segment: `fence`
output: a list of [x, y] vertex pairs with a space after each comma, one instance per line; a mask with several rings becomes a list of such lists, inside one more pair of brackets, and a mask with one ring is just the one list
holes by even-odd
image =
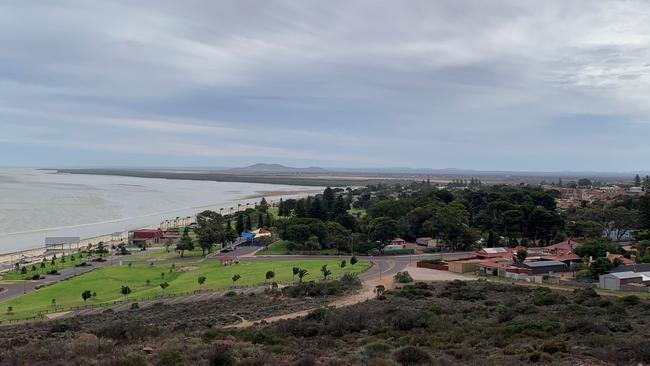
[[416, 266], [419, 268], [424, 268], [438, 270], [448, 270], [448, 264], [444, 263], [433, 263], [421, 262], [417, 262]]

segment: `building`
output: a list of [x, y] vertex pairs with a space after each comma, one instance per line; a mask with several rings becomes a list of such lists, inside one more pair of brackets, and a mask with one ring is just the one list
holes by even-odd
[[570, 239], [565, 241], [555, 244], [544, 247], [545, 251], [550, 254], [559, 254], [572, 253], [582, 243], [572, 239]]
[[138, 246], [150, 246], [161, 243], [161, 242], [165, 235], [163, 231], [158, 229], [139, 229], [131, 232], [130, 239], [130, 244]]
[[563, 262], [552, 260], [545, 260], [541, 261], [532, 261], [530, 262], [516, 263], [511, 266], [518, 268], [525, 269], [528, 275], [547, 274], [551, 274], [561, 272], [566, 272], [570, 270], [568, 265]]
[[465, 260], [449, 261], [448, 264], [448, 268], [450, 272], [459, 273], [464, 273], [473, 272], [477, 270], [479, 266], [483, 261], [479, 259], [469, 259]]
[[507, 258], [512, 259], [513, 254], [512, 249], [508, 248], [498, 247], [493, 248], [483, 248], [473, 253], [475, 256], [482, 259], [497, 258]]
[[614, 290], [620, 290], [624, 287], [644, 287], [650, 285], [650, 272], [637, 272], [628, 271], [624, 272], [615, 272], [602, 275], [599, 276], [599, 280], [598, 287], [600, 288]]
[[395, 239], [391, 240], [390, 245], [405, 245], [406, 243], [407, 242], [403, 239], [398, 237], [399, 238], [393, 238]]
[[607, 253], [606, 258], [612, 262], [612, 263], [617, 259], [620, 261], [622, 265], [632, 265], [636, 263], [632, 260], [627, 258], [620, 254]]
[[416, 243], [419, 245], [429, 247], [436, 247], [436, 240], [430, 237], [422, 237], [416, 239]]

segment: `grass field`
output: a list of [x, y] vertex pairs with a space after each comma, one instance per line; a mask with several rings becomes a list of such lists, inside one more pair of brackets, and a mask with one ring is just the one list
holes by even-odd
[[[129, 259], [130, 262], [151, 261], [168, 260], [180, 258], [180, 252], [175, 251], [175, 246], [171, 246], [168, 253], [164, 248], [162, 250], [156, 249], [150, 249], [148, 253]], [[197, 258], [203, 256], [203, 252], [200, 247], [195, 247], [192, 251], [184, 251], [183, 258]], [[213, 246], [213, 252], [220, 250], [220, 245]]]
[[283, 240], [279, 240], [271, 244], [265, 249], [263, 249], [257, 252], [256, 255], [278, 255], [289, 254], [289, 252], [287, 248], [287, 245], [288, 241]]
[[[359, 262], [352, 269], [350, 265], [343, 269], [338, 267], [339, 260], [301, 260], [297, 261], [272, 261], [245, 263], [228, 266], [223, 266], [215, 262], [185, 263], [176, 265], [172, 270], [170, 265], [138, 265], [103, 268], [41, 289], [31, 293], [0, 303], [0, 319], [18, 319], [36, 315], [40, 311], [62, 311], [74, 306], [84, 305], [81, 295], [85, 289], [97, 293], [96, 297], [89, 299], [87, 304], [102, 304], [124, 299], [121, 290], [122, 285], [129, 286], [132, 292], [129, 297], [133, 299], [152, 298], [162, 293], [159, 283], [168, 282], [169, 286], [164, 292], [168, 294], [192, 292], [201, 288], [214, 290], [225, 289], [233, 285], [231, 278], [236, 274], [242, 277], [236, 282], [236, 286], [247, 286], [263, 284], [266, 272], [270, 270], [275, 272], [274, 282], [288, 282], [293, 279], [292, 267], [306, 268], [310, 274], [305, 277], [305, 281], [322, 279], [320, 269], [323, 264], [327, 264], [335, 279], [344, 273], [361, 272], [368, 268], [368, 262]], [[206, 276], [206, 281], [202, 287], [198, 283], [199, 276]], [[7, 315], [7, 308], [12, 306], [12, 313]], [[56, 309], [52, 304], [52, 299], [56, 300]]]
[[290, 252], [287, 248], [288, 241], [283, 240], [279, 240], [269, 245], [267, 249], [263, 249], [255, 253], [255, 255], [288, 255], [292, 254], [311, 255], [337, 255], [338, 253], [336, 249], [325, 249], [317, 251], [309, 252], [302, 251], [296, 252]]

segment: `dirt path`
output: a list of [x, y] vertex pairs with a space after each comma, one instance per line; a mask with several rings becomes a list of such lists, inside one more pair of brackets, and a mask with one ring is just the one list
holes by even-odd
[[[387, 278], [380, 280], [378, 279], [364, 282], [361, 289], [358, 293], [335, 300], [326, 305], [338, 308], [353, 305], [373, 298], [376, 296], [374, 290], [377, 285], [384, 285], [386, 289], [393, 288], [393, 280]], [[270, 323], [288, 319], [292, 319], [306, 316], [317, 308], [308, 309], [286, 314], [279, 315], [258, 320], [250, 321], [240, 317], [241, 322], [225, 326], [224, 328], [244, 328], [256, 325], [261, 322]]]

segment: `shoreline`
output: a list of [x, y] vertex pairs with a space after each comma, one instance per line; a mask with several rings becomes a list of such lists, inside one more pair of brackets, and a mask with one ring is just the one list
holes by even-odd
[[[324, 187], [314, 187], [309, 189], [297, 190], [269, 190], [257, 191], [253, 194], [234, 200], [183, 209], [167, 211], [171, 215], [157, 223], [152, 219], [151, 224], [143, 226], [134, 226], [120, 232], [106, 233], [88, 237], [82, 237], [78, 245], [71, 247], [69, 251], [77, 251], [81, 248], [85, 248], [89, 245], [93, 246], [100, 242], [111, 244], [127, 241], [129, 231], [141, 229], [173, 228], [185, 226], [195, 222], [196, 214], [211, 207], [213, 211], [219, 212], [223, 208], [223, 216], [231, 215], [240, 211], [244, 211], [263, 197], [267, 198], [269, 205], [273, 206], [280, 199], [300, 198], [320, 193]], [[46, 254], [45, 245], [0, 252], [0, 271], [10, 269], [14, 262], [24, 257], [32, 261], [42, 258]], [[189, 210], [195, 211], [189, 216], [172, 216], [171, 213]], [[62, 228], [44, 229], [29, 231], [35, 233], [53, 231]], [[93, 226], [100, 223], [88, 223], [68, 226], [73, 227]], [[126, 221], [131, 218], [119, 218], [110, 222]], [[155, 216], [161, 213], [153, 213], [140, 217]], [[12, 233], [4, 235], [15, 235]], [[269, 200], [268, 197], [275, 197]]]

